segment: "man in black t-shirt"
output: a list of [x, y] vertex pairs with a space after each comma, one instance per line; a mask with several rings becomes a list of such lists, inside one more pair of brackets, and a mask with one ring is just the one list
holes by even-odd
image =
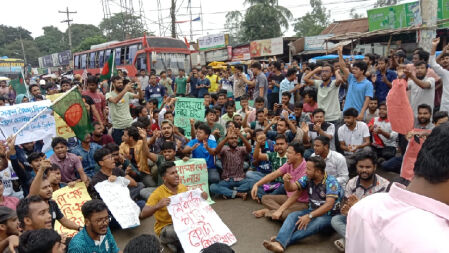
[[278, 104], [279, 102], [279, 92], [280, 84], [285, 78], [284, 74], [282, 74], [281, 67], [281, 63], [277, 62], [273, 62], [273, 72], [269, 75], [268, 79], [269, 87], [272, 92], [267, 96], [268, 102], [268, 109], [273, 111], [273, 107], [275, 103]]

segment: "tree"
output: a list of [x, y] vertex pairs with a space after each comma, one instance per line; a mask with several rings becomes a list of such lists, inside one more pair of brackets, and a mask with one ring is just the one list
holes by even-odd
[[394, 5], [398, 4], [398, 0], [377, 0], [377, 1], [374, 6], [376, 8], [387, 6]]
[[[78, 48], [83, 41], [87, 38], [95, 37], [100, 36], [104, 37], [100, 29], [96, 26], [89, 24], [72, 24], [71, 26], [72, 40], [72, 48]], [[65, 38], [66, 38], [68, 42], [68, 31], [66, 30], [65, 34]]]
[[[31, 39], [26, 39], [24, 40], [23, 41], [24, 47], [27, 63], [32, 65], [33, 66], [37, 66], [38, 64], [38, 57], [42, 56], [42, 55], [35, 41]], [[10, 58], [16, 58], [23, 59], [23, 54], [20, 40], [15, 40], [0, 47], [0, 55], [3, 56], [7, 56]]]
[[236, 10], [235, 11], [231, 11], [227, 13], [225, 17], [226, 19], [225, 23], [224, 28], [229, 32], [230, 42], [231, 45], [235, 45], [239, 44], [243, 42], [242, 29], [241, 25], [243, 20], [243, 16], [241, 12], [240, 12]]
[[108, 19], [103, 19], [99, 26], [102, 32], [108, 40], [123, 40], [142, 36], [145, 31], [144, 26], [138, 17], [128, 13], [116, 13]]
[[37, 46], [43, 55], [47, 55], [49, 54], [56, 53], [70, 49], [69, 48], [68, 42], [67, 40], [64, 33], [62, 32], [57, 28], [53, 26], [47, 26], [42, 28], [44, 31], [44, 35], [35, 38], [35, 40], [37, 44]]
[[302, 17], [296, 19], [294, 26], [294, 30], [297, 36], [299, 37], [314, 36], [320, 34], [322, 30], [324, 30], [329, 24], [330, 16], [330, 12], [327, 11], [325, 7], [322, 6], [322, 0], [310, 0], [310, 4], [312, 8], [312, 12], [308, 12]]
[[7, 44], [8, 44], [16, 40], [20, 40], [20, 36], [23, 40], [33, 40], [31, 34], [32, 33], [27, 30], [20, 27], [13, 27], [2, 25], [0, 25], [0, 48]]
[[74, 52], [78, 52], [82, 51], [89, 50], [92, 45], [100, 44], [106, 42], [107, 42], [107, 40], [104, 36], [100, 35], [99, 36], [95, 36], [86, 38], [79, 44], [77, 48], [74, 49]]
[[352, 19], [356, 19], [363, 18], [364, 16], [363, 14], [357, 13], [356, 12], [355, 8], [352, 8], [350, 11], [350, 15]]
[[292, 13], [285, 7], [278, 5], [277, 0], [245, 0], [244, 4], [248, 4], [252, 5], [246, 11], [242, 24], [241, 24], [243, 40], [248, 41], [277, 37], [282, 36], [283, 32], [282, 29], [288, 29], [288, 22], [292, 17]]

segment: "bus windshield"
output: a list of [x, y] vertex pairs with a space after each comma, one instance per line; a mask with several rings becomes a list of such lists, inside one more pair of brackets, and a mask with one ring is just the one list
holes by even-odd
[[177, 75], [179, 70], [180, 69], [184, 69], [188, 74], [190, 71], [190, 62], [189, 55], [178, 53], [157, 53], [156, 56], [156, 61], [155, 59], [151, 59], [151, 69], [155, 71], [159, 75], [161, 71], [166, 71], [169, 69], [171, 69], [173, 73]]

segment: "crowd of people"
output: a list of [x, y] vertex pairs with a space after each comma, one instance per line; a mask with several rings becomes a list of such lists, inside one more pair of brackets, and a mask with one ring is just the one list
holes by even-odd
[[[406, 58], [406, 51], [400, 48], [387, 57], [367, 54], [362, 62], [343, 60], [343, 47], [338, 48], [339, 59], [335, 62], [303, 63], [300, 68], [296, 61], [288, 66], [278, 60], [267, 63], [252, 62], [249, 66], [240, 65], [217, 71], [209, 67], [195, 68], [187, 75], [183, 69], [175, 76], [170, 70], [159, 75], [142, 70], [134, 77], [128, 77], [123, 70], [109, 80], [100, 82], [97, 75], [75, 76], [74, 80], [63, 79], [58, 82], [41, 80], [29, 86], [29, 94], [17, 95], [2, 82], [0, 106], [43, 100], [48, 95], [66, 91], [77, 84], [95, 130], [83, 139], [54, 137], [51, 144], [54, 153], [49, 157], [42, 153], [42, 140], [16, 145], [13, 136], [0, 146], [0, 251], [7, 248], [21, 252], [120, 252], [110, 230], [121, 228], [93, 186], [105, 180], [118, 181], [129, 188], [131, 197], [141, 209], [140, 219], [155, 216], [154, 235], [142, 235], [129, 241], [123, 252], [159, 252], [163, 245], [173, 252], [183, 251], [167, 209], [171, 196], [187, 191], [187, 187], [181, 182], [174, 161], [201, 157], [207, 164], [209, 189], [213, 198], [255, 200], [262, 206], [253, 212], [253, 216], [283, 222], [278, 234], [264, 241], [263, 246], [272, 252], [283, 252], [291, 245], [319, 232], [334, 229], [342, 238], [334, 242], [339, 251], [358, 252], [431, 252], [444, 252], [442, 243], [426, 232], [436, 229], [447, 236], [449, 174], [447, 148], [449, 137], [448, 115], [449, 105], [449, 46], [436, 58], [435, 53], [440, 39], [434, 39], [430, 53], [421, 48], [414, 49], [411, 63]], [[79, 182], [84, 182], [92, 199], [80, 208], [85, 220], [83, 227], [65, 217], [52, 197], [53, 192], [64, 187], [72, 187]], [[184, 129], [174, 124], [177, 97], [204, 98], [204, 121], [190, 120], [190, 138], [186, 137]], [[53, 230], [56, 219], [65, 228], [80, 231], [72, 238], [64, 238]], [[216, 243], [203, 252], [234, 252], [227, 245]], [[394, 184], [375, 172], [379, 169], [398, 173]], [[405, 133], [396, 126], [408, 124], [410, 114], [414, 127]], [[411, 226], [417, 217], [420, 231]], [[411, 235], [406, 241], [402, 236], [406, 231]]]

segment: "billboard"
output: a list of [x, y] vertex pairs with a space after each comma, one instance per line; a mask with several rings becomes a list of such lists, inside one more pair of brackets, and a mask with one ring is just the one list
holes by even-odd
[[232, 49], [232, 61], [239, 61], [250, 60], [251, 57], [250, 52], [250, 46], [248, 45], [246, 46], [236, 47]]
[[198, 38], [198, 45], [200, 50], [206, 50], [220, 48], [226, 47], [228, 45], [229, 37], [227, 34], [216, 34], [212, 35], [208, 35], [203, 37]]
[[267, 56], [279, 55], [283, 54], [283, 38], [281, 37], [277, 37], [279, 38], [274, 38], [262, 40], [258, 40], [250, 42], [250, 52], [251, 58]]
[[71, 50], [67, 50], [65, 51], [48, 55], [41, 57], [40, 56], [38, 60], [39, 62], [39, 67], [42, 68], [54, 67], [65, 66], [69, 65], [72, 58]]
[[226, 61], [230, 59], [231, 58], [231, 54], [230, 56], [227, 48], [223, 48], [225, 49], [221, 49], [209, 51], [205, 53], [206, 62], [221, 61]]
[[17, 74], [21, 72], [21, 71], [24, 67], [24, 60], [20, 59], [8, 58], [4, 58], [6, 59], [0, 59], [0, 74]]
[[[326, 50], [326, 46], [325, 39], [329, 38], [333, 36], [333, 34], [324, 34], [326, 35], [322, 35], [307, 37], [304, 38], [304, 49], [305, 51], [318, 50]], [[329, 49], [333, 48], [335, 44], [331, 42], [328, 42], [327, 45], [327, 49]]]

